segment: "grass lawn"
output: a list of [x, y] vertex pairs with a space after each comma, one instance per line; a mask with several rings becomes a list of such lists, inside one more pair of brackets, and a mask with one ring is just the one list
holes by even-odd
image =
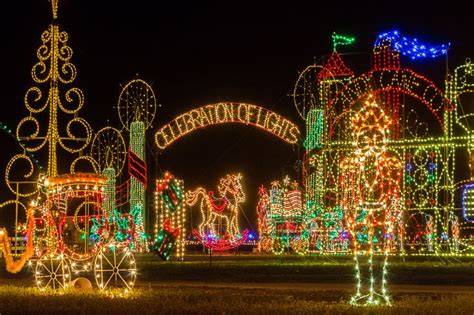
[[[427, 257], [391, 258], [389, 270], [389, 284], [399, 284], [473, 286], [472, 291], [454, 293], [446, 289], [443, 293], [411, 293], [398, 290], [392, 294], [393, 306], [354, 307], [348, 304], [351, 288], [354, 284], [354, 265], [351, 257], [320, 256], [308, 257], [286, 256], [229, 255], [213, 256], [210, 264], [209, 257], [201, 255], [188, 256], [184, 262], [163, 262], [153, 255], [137, 255], [137, 264], [139, 271], [138, 288], [125, 295], [122, 291], [101, 292], [96, 289], [88, 293], [72, 290], [49, 292], [41, 292], [33, 287], [33, 274], [26, 269], [16, 275], [8, 274], [0, 263], [0, 314], [21, 313], [35, 313], [62, 314], [70, 312], [88, 314], [131, 313], [138, 314], [155, 313], [174, 314], [178, 313], [195, 314], [283, 314], [287, 313], [358, 314], [474, 314], [474, 265], [472, 259], [464, 259]], [[350, 289], [345, 291], [333, 289], [307, 290], [291, 285], [298, 283], [338, 283]], [[256, 288], [239, 287], [231, 283], [267, 283]], [[179, 281], [196, 282], [194, 286], [179, 285]], [[205, 283], [224, 283], [223, 286], [204, 286]], [[274, 283], [282, 284], [277, 290]], [[164, 282], [170, 285], [155, 286]], [[6, 285], [13, 282], [19, 286]]]
[[393, 296], [393, 306], [352, 306], [347, 303], [348, 296], [342, 296], [340, 292], [329, 291], [319, 292], [313, 292], [289, 290], [263, 290], [235, 289], [184, 288], [174, 287], [155, 289], [135, 289], [132, 293], [124, 294], [120, 291], [102, 292], [95, 290], [88, 292], [70, 291], [42, 292], [33, 288], [23, 288], [11, 286], [0, 286], [0, 314], [23, 313], [38, 313], [59, 314], [72, 313], [95, 314], [129, 313], [137, 314], [150, 314], [154, 313], [169, 314], [287, 314], [401, 314], [474, 314], [474, 294], [446, 294], [412, 295], [401, 294]]
[[[280, 257], [271, 255], [267, 256], [214, 256], [210, 264], [207, 256], [188, 256], [184, 262], [163, 262], [155, 256], [147, 256], [138, 257], [137, 262], [141, 280], [168, 281], [178, 280], [216, 282], [228, 281], [233, 282], [281, 282], [354, 283], [354, 264], [351, 256], [318, 256], [310, 257], [292, 256]], [[474, 259], [469, 259], [426, 257], [412, 257], [403, 259], [399, 257], [394, 257], [389, 260], [389, 283], [404, 284], [439, 285], [474, 285]]]
[[[315, 256], [311, 257], [262, 255], [213, 255], [211, 264], [207, 255], [188, 255], [184, 261], [173, 261], [163, 262], [156, 255], [148, 254], [146, 255], [136, 255], [140, 282], [198, 281], [203, 282], [249, 282], [253, 283], [266, 282], [333, 283], [354, 283], [354, 264], [351, 256]], [[469, 258], [411, 257], [406, 258], [390, 257], [388, 273], [389, 284], [445, 285], [455, 285], [474, 286], [474, 258]], [[32, 269], [25, 268], [18, 274], [13, 275], [7, 272], [2, 260], [0, 263], [0, 284], [5, 283], [10, 279], [17, 281], [22, 279], [29, 282], [33, 277]]]

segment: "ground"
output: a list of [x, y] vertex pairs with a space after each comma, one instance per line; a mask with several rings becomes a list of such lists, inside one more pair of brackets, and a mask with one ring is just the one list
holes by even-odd
[[153, 254], [137, 257], [139, 273], [136, 289], [129, 293], [121, 291], [101, 292], [96, 289], [89, 292], [80, 292], [73, 290], [43, 293], [34, 288], [32, 272], [24, 269], [19, 275], [10, 275], [0, 266], [0, 314], [35, 312], [44, 313], [64, 313], [70, 311], [76, 313], [182, 313], [203, 314], [278, 313], [375, 314], [474, 314], [474, 259], [422, 257], [391, 258], [389, 288], [393, 301], [393, 306], [361, 307], [352, 306], [347, 303], [354, 289], [354, 275], [351, 257], [325, 256], [310, 257], [242, 255], [212, 256], [193, 255], [187, 257], [184, 262], [162, 262]]

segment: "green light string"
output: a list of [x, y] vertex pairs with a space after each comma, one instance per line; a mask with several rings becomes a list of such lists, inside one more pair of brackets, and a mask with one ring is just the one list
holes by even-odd
[[[125, 216], [115, 209], [109, 213], [109, 217], [107, 220], [104, 216], [96, 217], [91, 218], [92, 224], [90, 231], [90, 239], [95, 242], [99, 243], [104, 240], [102, 239], [103, 234], [102, 230], [105, 229], [111, 230], [115, 230], [114, 239], [119, 242], [124, 242], [131, 239], [132, 237], [129, 232], [131, 227], [130, 220]], [[114, 225], [116, 229], [111, 229]]]
[[337, 51], [337, 46], [340, 45], [350, 45], [354, 43], [355, 42], [355, 38], [354, 36], [342, 35], [336, 34], [335, 31], [332, 35], [333, 49], [333, 51]]
[[307, 118], [307, 123], [308, 127], [307, 136], [304, 142], [304, 147], [308, 150], [321, 147], [322, 138], [324, 129], [324, 109], [313, 109], [309, 111]]

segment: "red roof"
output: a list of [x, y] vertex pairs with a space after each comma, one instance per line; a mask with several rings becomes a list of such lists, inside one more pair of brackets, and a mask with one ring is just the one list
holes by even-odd
[[346, 76], [354, 75], [354, 73], [351, 69], [347, 67], [343, 61], [338, 53], [334, 51], [329, 58], [326, 63], [325, 67], [319, 73], [317, 77], [318, 80], [323, 80], [329, 77]]

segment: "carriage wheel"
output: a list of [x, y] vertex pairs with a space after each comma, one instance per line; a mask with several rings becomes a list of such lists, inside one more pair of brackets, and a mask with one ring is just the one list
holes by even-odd
[[44, 256], [36, 262], [35, 278], [37, 286], [39, 289], [43, 290], [47, 288], [57, 289], [66, 288], [71, 280], [71, 272], [68, 260], [61, 254], [57, 255], [53, 254], [49, 254]]
[[100, 289], [104, 289], [108, 287], [122, 287], [126, 289], [130, 289], [133, 287], [136, 280], [136, 268], [135, 259], [128, 247], [120, 248], [116, 246], [104, 246], [98, 253], [95, 258], [94, 265], [94, 274], [97, 284]]

